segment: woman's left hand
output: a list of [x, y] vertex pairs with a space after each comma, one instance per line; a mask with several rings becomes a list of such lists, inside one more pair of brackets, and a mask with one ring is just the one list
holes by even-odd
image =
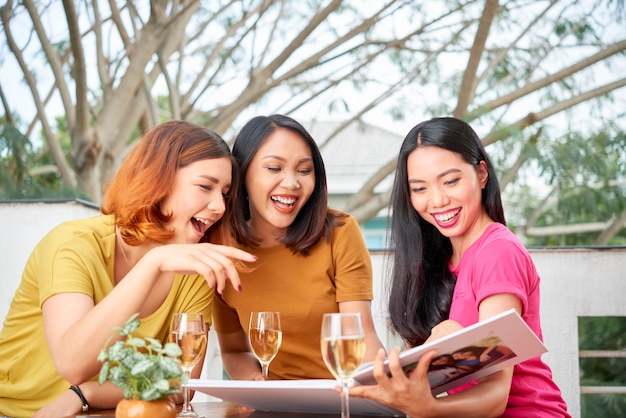
[[441, 322], [435, 326], [431, 329], [431, 333], [425, 342], [430, 342], [439, 339], [459, 330], [463, 329], [462, 325], [456, 321], [447, 319]]
[[432, 412], [436, 406], [436, 399], [432, 394], [427, 375], [428, 368], [437, 351], [432, 350], [424, 354], [420, 359], [415, 369], [407, 376], [401, 366], [399, 355], [401, 348], [397, 347], [390, 351], [388, 363], [391, 377], [385, 372], [384, 362], [385, 356], [385, 351], [380, 349], [374, 361], [373, 373], [378, 385], [361, 385], [350, 388], [350, 396], [367, 398], [392, 407], [401, 411], [414, 418], [432, 416]]

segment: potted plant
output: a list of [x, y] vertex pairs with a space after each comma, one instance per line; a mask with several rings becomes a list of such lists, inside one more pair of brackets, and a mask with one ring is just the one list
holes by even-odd
[[139, 314], [135, 314], [121, 327], [116, 327], [123, 338], [110, 345], [108, 340], [97, 359], [103, 363], [99, 375], [98, 381], [101, 385], [108, 380], [123, 391], [124, 399], [117, 404], [116, 411], [116, 418], [133, 417], [152, 417], [174, 418], [176, 414], [175, 404], [169, 399], [170, 395], [182, 392], [180, 385], [186, 383], [187, 377], [181, 369], [178, 358], [183, 353], [177, 343], [168, 342], [163, 346], [160, 341], [153, 338], [138, 338], [131, 334], [140, 327], [140, 322], [137, 318]]

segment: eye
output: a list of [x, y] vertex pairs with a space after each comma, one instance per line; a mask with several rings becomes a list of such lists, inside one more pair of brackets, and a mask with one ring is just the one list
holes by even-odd
[[281, 170], [281, 168], [277, 166], [268, 166], [266, 167], [268, 171], [275, 172], [280, 172]]
[[299, 169], [298, 172], [299, 173], [303, 175], [308, 175], [312, 173], [314, 171], [311, 169], [307, 168], [305, 169]]
[[455, 178], [455, 179], [445, 181], [444, 184], [448, 186], [451, 186], [457, 184], [460, 180], [459, 178]]
[[213, 186], [211, 185], [200, 185], [201, 188], [207, 191], [209, 191], [213, 190]]

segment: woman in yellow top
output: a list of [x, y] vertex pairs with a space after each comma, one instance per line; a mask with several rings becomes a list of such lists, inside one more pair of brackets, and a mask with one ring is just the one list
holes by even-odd
[[238, 271], [245, 291], [237, 293], [228, 289], [215, 300], [213, 312], [215, 329], [220, 343], [222, 357], [226, 371], [234, 379], [262, 379], [260, 364], [250, 352], [247, 336], [250, 311], [279, 311], [281, 315], [282, 342], [279, 352], [268, 368], [270, 379], [333, 378], [323, 362], [320, 350], [320, 335], [323, 314], [329, 312], [357, 312], [361, 314], [365, 331], [366, 349], [365, 361], [373, 360], [377, 350], [382, 347], [375, 330], [371, 313], [372, 285], [372, 270], [370, 257], [357, 221], [350, 215], [328, 208], [326, 174], [320, 151], [311, 135], [297, 121], [282, 115], [253, 117], [240, 131], [233, 146], [233, 153], [241, 168], [241, 183], [234, 225], [236, 241], [247, 251], [257, 256], [258, 260], [251, 268]]
[[[146, 134], [126, 159], [111, 182], [101, 208], [103, 216], [62, 223], [44, 237], [31, 254], [0, 334], [0, 415], [36, 418], [70, 416], [89, 408], [114, 408], [122, 396], [121, 390], [107, 382], [101, 387], [96, 379], [101, 365], [96, 358], [109, 337], [117, 335], [112, 327], [123, 325], [133, 313], [139, 312], [141, 321], [137, 336], [148, 336], [166, 342], [171, 315], [178, 311], [203, 311], [210, 322], [214, 287], [222, 293], [228, 280], [239, 292], [241, 283], [230, 257], [252, 263], [254, 257], [238, 249], [213, 243], [224, 243], [225, 229], [235, 201], [227, 197], [236, 190], [237, 170], [228, 146], [215, 132], [181, 120], [161, 124]], [[202, 366], [201, 361], [192, 375], [198, 377]]]

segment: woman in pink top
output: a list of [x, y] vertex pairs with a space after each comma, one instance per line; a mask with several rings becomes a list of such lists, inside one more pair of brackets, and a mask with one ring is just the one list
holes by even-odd
[[[392, 197], [391, 237], [394, 247], [392, 278], [389, 305], [391, 321], [396, 332], [411, 346], [419, 345], [513, 308], [519, 313], [537, 335], [542, 338], [540, 321], [539, 278], [532, 259], [522, 244], [506, 226], [498, 182], [494, 168], [478, 136], [468, 124], [455, 118], [436, 118], [418, 124], [408, 133], [400, 150]], [[432, 396], [426, 370], [436, 351], [423, 356], [414, 372], [406, 377], [399, 364], [397, 347], [389, 353], [390, 377], [383, 370], [384, 352], [380, 352], [375, 361], [375, 374], [378, 385], [352, 387], [350, 395], [372, 399], [391, 406], [413, 417], [463, 416], [468, 417], [569, 417], [566, 405], [548, 367], [539, 356], [481, 379], [438, 398]]]

